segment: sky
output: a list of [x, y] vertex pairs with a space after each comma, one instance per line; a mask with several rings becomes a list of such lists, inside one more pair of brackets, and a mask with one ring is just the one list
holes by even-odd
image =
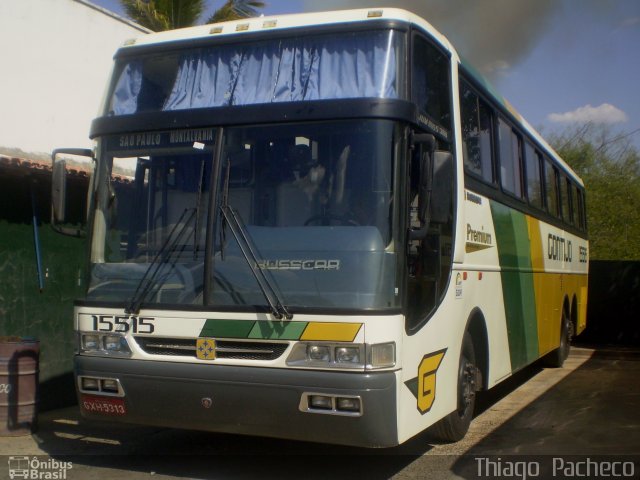
[[[389, 6], [405, 8], [418, 14], [431, 23], [449, 39], [460, 55], [471, 62], [519, 112], [531, 124], [545, 135], [590, 122], [606, 125], [613, 132], [632, 133], [629, 139], [640, 149], [640, 0], [321, 0], [265, 0], [267, 5], [262, 11], [266, 15], [374, 6]], [[94, 3], [125, 16], [118, 0], [90, 0]], [[208, 15], [221, 5], [224, 0], [209, 0]]]

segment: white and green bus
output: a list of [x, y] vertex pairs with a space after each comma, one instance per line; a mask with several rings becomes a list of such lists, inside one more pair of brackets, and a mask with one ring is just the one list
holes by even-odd
[[[372, 447], [395, 446], [432, 426], [434, 434], [449, 442], [462, 438], [470, 425], [477, 391], [489, 389], [540, 357], [559, 367], [566, 358], [571, 336], [585, 328], [588, 248], [583, 183], [538, 134], [461, 59], [448, 41], [424, 20], [404, 10], [383, 8], [255, 18], [146, 35], [118, 49], [103, 108], [91, 127], [96, 159], [89, 192], [87, 291], [75, 304], [74, 322], [78, 342], [75, 369], [80, 407], [86, 417], [142, 424]], [[54, 155], [54, 224], [64, 220], [64, 178], [59, 149]]]

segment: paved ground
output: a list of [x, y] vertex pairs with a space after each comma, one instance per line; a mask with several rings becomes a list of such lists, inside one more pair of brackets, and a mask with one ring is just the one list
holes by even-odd
[[[62, 472], [66, 479], [213, 478], [227, 479], [262, 478], [382, 479], [463, 478], [523, 478], [522, 471], [530, 478], [571, 478], [582, 472], [576, 469], [588, 460], [594, 462], [612, 461], [608, 456], [618, 455], [620, 473], [633, 473], [630, 478], [640, 479], [640, 352], [635, 351], [574, 349], [563, 369], [546, 369], [533, 365], [480, 397], [475, 419], [467, 436], [459, 443], [447, 445], [435, 445], [425, 433], [399, 447], [385, 450], [369, 450], [249, 437], [91, 422], [80, 419], [76, 408], [41, 413], [39, 431], [31, 436], [0, 439], [0, 478], [9, 478], [8, 457], [27, 456], [43, 463], [38, 470], [44, 474]], [[65, 472], [60, 463], [73, 462]], [[592, 468], [588, 477], [597, 478]]]

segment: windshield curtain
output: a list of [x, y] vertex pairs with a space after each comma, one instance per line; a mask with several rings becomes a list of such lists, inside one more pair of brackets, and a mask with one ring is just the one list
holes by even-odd
[[145, 56], [124, 61], [110, 101], [108, 115], [124, 115], [147, 111], [167, 111], [237, 105], [245, 105], [325, 99], [339, 99], [365, 97], [388, 98], [399, 98], [401, 85], [399, 61], [403, 35], [391, 30], [279, 39], [245, 44], [221, 45], [184, 51], [180, 53]]
[[[254, 275], [257, 266], [288, 308], [307, 307], [369, 309], [396, 307], [396, 248], [392, 233], [395, 131], [395, 123], [384, 119], [225, 128], [219, 172], [213, 172], [214, 141], [203, 141], [197, 148], [172, 144], [183, 141], [215, 137], [210, 129], [108, 137], [100, 141], [106, 160], [100, 163], [93, 237], [89, 299], [130, 302], [135, 298], [145, 304], [191, 304], [213, 309], [217, 307], [265, 306], [265, 298]], [[254, 254], [244, 251], [221, 212], [225, 207], [239, 219], [241, 234], [247, 238]], [[210, 291], [204, 296], [205, 254], [208, 248], [212, 257]], [[219, 196], [213, 203], [216, 212], [209, 212], [212, 175], [216, 179]], [[216, 217], [211, 243], [206, 242], [207, 219]], [[137, 147], [142, 142], [153, 147]]]

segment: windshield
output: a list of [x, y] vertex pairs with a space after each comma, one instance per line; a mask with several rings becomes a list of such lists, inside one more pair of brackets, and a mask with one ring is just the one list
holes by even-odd
[[[224, 129], [220, 159], [215, 160], [215, 130], [209, 129], [108, 137], [102, 141], [106, 161], [101, 163], [97, 185], [97, 206], [94, 223], [89, 299], [129, 302], [134, 297], [143, 297], [141, 303], [202, 305], [209, 308], [265, 305], [265, 297], [255, 273], [258, 268], [286, 308], [325, 307], [366, 309], [396, 307], [396, 261], [392, 233], [393, 163], [396, 133], [393, 121], [363, 120], [285, 125], [240, 127]], [[241, 238], [245, 238], [249, 248], [243, 248], [224, 218], [236, 217]], [[217, 195], [210, 199], [212, 184]], [[213, 222], [207, 238], [207, 222]], [[208, 271], [212, 282], [203, 281]]]

